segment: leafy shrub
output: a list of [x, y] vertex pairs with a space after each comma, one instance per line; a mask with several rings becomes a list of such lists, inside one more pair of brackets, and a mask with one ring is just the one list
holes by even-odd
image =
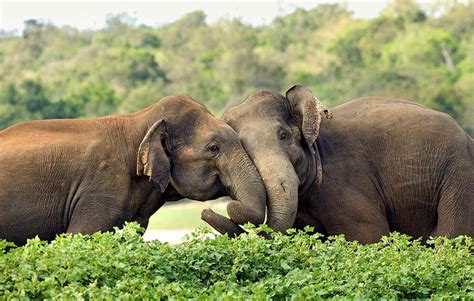
[[346, 242], [342, 236], [330, 237], [324, 242], [316, 235], [308, 235], [303, 231], [294, 231], [291, 236], [273, 234], [274, 240], [266, 240], [254, 234], [260, 229], [249, 229], [250, 233], [233, 240], [223, 235], [208, 240], [209, 230], [202, 229], [192, 234], [181, 244], [174, 246], [156, 241], [144, 242], [141, 236], [143, 230], [134, 223], [112, 233], [97, 233], [91, 236], [62, 234], [51, 244], [34, 238], [22, 247], [15, 247], [4, 241], [0, 242], [0, 298], [11, 299], [118, 299], [181, 299], [185, 298], [231, 300], [291, 299], [296, 300], [328, 298], [361, 299], [396, 298], [474, 299], [474, 260], [471, 254], [473, 243], [472, 238], [462, 237], [450, 240], [441, 237], [431, 241], [431, 247], [424, 246], [418, 241], [396, 233], [384, 238], [379, 243], [365, 246], [354, 242]]

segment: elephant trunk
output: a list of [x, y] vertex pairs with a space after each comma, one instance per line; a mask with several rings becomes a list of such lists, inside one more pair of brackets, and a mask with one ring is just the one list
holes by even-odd
[[267, 223], [270, 228], [280, 232], [284, 232], [293, 226], [296, 218], [298, 203], [298, 195], [299, 179], [291, 163], [283, 154], [270, 154], [267, 152], [260, 152], [252, 156], [259, 172], [263, 180], [268, 196], [268, 204], [267, 202], [268, 212]]
[[235, 200], [228, 203], [227, 212], [230, 218], [237, 224], [244, 224], [248, 222], [258, 225], [263, 223], [265, 219], [266, 191], [261, 178], [256, 168], [247, 154], [242, 148], [238, 149], [236, 147], [235, 151], [231, 152], [232, 157], [228, 158], [222, 158], [220, 163], [221, 167], [221, 179], [231, 195]]

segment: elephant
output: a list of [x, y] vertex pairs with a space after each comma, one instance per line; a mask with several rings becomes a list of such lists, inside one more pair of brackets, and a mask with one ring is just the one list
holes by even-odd
[[[346, 102], [328, 111], [306, 86], [296, 85], [288, 90], [285, 96], [271, 90], [259, 90], [252, 93], [240, 104], [226, 110], [223, 118], [238, 134], [245, 149], [256, 166], [263, 180], [268, 196], [267, 226], [277, 231], [284, 232], [291, 227], [300, 228], [311, 225], [318, 232], [327, 235], [344, 234], [347, 240], [355, 240], [365, 244], [376, 242], [393, 230], [425, 241], [431, 236], [446, 236], [450, 238], [461, 235], [474, 236], [474, 140], [448, 115], [410, 101], [378, 97], [363, 97]], [[208, 210], [201, 217], [220, 232], [235, 235], [242, 233], [242, 229], [231, 220]]]
[[240, 217], [255, 223], [263, 223], [265, 216], [266, 192], [258, 172], [242, 146], [235, 131], [188, 95], [180, 94], [165, 97], [147, 108], [130, 114], [81, 119], [56, 119], [31, 121], [14, 125], [0, 132], [0, 239], [5, 239], [20, 245], [37, 235], [42, 239], [51, 241], [59, 234], [64, 232], [89, 234], [99, 231], [108, 231], [129, 221], [136, 221], [146, 229], [150, 216], [166, 202], [187, 198], [203, 201], [229, 195], [235, 198], [228, 206], [246, 214]]

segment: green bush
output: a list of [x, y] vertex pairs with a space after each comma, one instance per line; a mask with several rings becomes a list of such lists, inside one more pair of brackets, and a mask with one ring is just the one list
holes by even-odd
[[183, 243], [173, 246], [156, 241], [144, 242], [141, 236], [142, 230], [135, 224], [129, 224], [124, 228], [112, 233], [99, 233], [89, 236], [63, 234], [50, 244], [33, 238], [24, 247], [15, 247], [4, 241], [0, 242], [0, 298], [8, 299], [118, 299], [177, 299], [192, 298], [204, 300], [290, 299], [295, 300], [330, 298], [340, 299], [423, 298], [474, 299], [474, 260], [471, 254], [473, 243], [472, 238], [462, 237], [450, 240], [441, 237], [431, 241], [428, 247], [406, 236], [395, 233], [376, 244], [366, 245], [345, 241], [343, 237], [331, 237], [323, 242], [318, 235], [309, 235], [304, 232], [295, 232], [290, 236], [274, 234], [274, 240], [266, 240], [256, 235], [256, 229], [250, 229], [250, 234], [232, 240], [223, 235], [208, 240], [209, 230], [202, 229], [194, 233]]

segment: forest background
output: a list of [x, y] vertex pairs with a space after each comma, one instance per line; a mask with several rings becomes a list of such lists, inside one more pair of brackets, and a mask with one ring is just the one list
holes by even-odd
[[217, 116], [227, 107], [239, 103], [255, 88], [268, 88], [283, 92], [295, 82], [309, 86], [320, 100], [330, 107], [357, 97], [375, 95], [412, 100], [449, 114], [455, 118], [468, 133], [474, 134], [474, 2], [436, 2], [422, 8], [416, 1], [391, 1], [377, 17], [369, 19], [357, 19], [343, 4], [322, 4], [312, 9], [298, 9], [289, 14], [276, 17], [271, 23], [259, 26], [249, 25], [236, 18], [224, 18], [214, 22], [207, 22], [204, 11], [192, 12], [169, 24], [154, 26], [138, 24], [134, 18], [126, 14], [113, 15], [108, 18], [106, 27], [98, 30], [81, 30], [68, 26], [56, 26], [51, 23], [33, 19], [26, 21], [23, 32], [19, 34], [0, 30], [0, 129], [29, 119], [91, 117], [136, 111], [169, 94], [186, 93], [203, 103]]

